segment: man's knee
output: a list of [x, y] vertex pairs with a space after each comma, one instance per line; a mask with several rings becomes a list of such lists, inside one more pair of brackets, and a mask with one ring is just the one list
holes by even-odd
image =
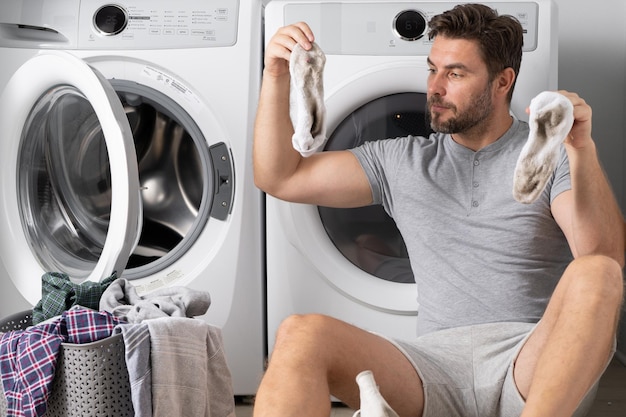
[[309, 345], [318, 347], [321, 340], [325, 340], [324, 335], [332, 320], [330, 317], [318, 314], [306, 314], [302, 315], [296, 314], [288, 317], [281, 323], [276, 333], [275, 350], [297, 346], [299, 350], [305, 350]]

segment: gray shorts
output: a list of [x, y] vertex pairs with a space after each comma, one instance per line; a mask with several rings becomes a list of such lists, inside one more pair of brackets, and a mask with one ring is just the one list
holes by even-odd
[[[443, 330], [425, 335], [413, 341], [391, 340], [413, 364], [423, 382], [425, 398], [424, 417], [506, 417], [519, 416], [524, 406], [524, 400], [517, 390], [513, 375], [513, 364], [519, 352], [537, 324], [530, 323], [494, 323]], [[574, 417], [586, 416], [594, 400], [598, 384], [597, 382], [580, 404]]]

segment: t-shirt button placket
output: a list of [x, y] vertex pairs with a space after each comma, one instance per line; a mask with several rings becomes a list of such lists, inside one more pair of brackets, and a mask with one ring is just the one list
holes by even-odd
[[[472, 196], [471, 207], [474, 208], [478, 208], [480, 204], [475, 195]], [[478, 159], [474, 159], [472, 163], [474, 167], [478, 167], [480, 164], [480, 160]], [[473, 181], [472, 182], [472, 187], [476, 190], [479, 186], [479, 182], [475, 180]], [[475, 171], [471, 175], [475, 178], [477, 174]], [[474, 192], [471, 193], [474, 194]]]

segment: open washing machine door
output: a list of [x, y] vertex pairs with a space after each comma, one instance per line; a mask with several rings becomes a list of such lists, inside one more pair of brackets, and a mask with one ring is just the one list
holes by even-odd
[[3, 134], [0, 144], [0, 156], [3, 168], [0, 172], [0, 194], [3, 198], [0, 216], [0, 255], [10, 277], [27, 300], [35, 304], [41, 297], [41, 275], [49, 271], [64, 272], [76, 281], [90, 280], [97, 281], [116, 272], [120, 274], [137, 242], [141, 225], [140, 195], [137, 162], [131, 130], [123, 108], [113, 88], [105, 78], [83, 61], [66, 52], [44, 52], [30, 59], [19, 68], [8, 83], [0, 99], [0, 124]]

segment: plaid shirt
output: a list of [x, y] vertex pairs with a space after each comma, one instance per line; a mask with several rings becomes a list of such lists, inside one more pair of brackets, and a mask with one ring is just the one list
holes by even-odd
[[42, 276], [42, 297], [33, 310], [32, 324], [36, 325], [46, 320], [57, 316], [76, 305], [96, 310], [98, 310], [101, 297], [103, 293], [107, 288], [116, 278], [115, 274], [106, 278], [99, 282], [85, 281], [77, 284], [72, 282], [67, 274], [55, 272], [48, 272]]
[[23, 330], [9, 332], [1, 334], [0, 345], [0, 367], [3, 387], [7, 402], [7, 416], [41, 416], [45, 414], [46, 404], [55, 374], [56, 362], [61, 343], [79, 344], [93, 342], [110, 336], [115, 326], [122, 322], [109, 313], [80, 308], [76, 308], [65, 312], [58, 318]]

